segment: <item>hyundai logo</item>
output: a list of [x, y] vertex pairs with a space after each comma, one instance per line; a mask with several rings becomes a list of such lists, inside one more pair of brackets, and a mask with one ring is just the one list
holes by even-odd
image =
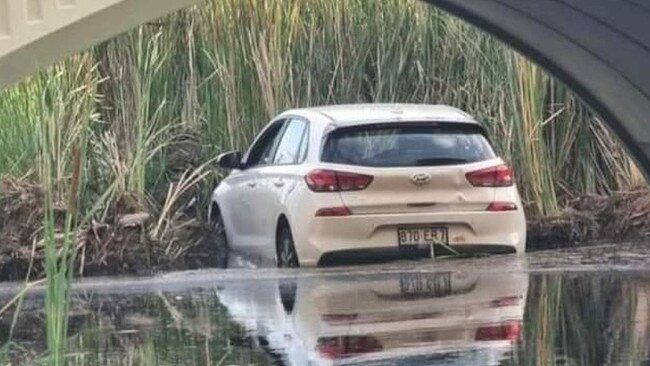
[[432, 179], [432, 175], [428, 173], [416, 173], [411, 176], [411, 181], [414, 185], [418, 186], [422, 186], [427, 184], [431, 182]]

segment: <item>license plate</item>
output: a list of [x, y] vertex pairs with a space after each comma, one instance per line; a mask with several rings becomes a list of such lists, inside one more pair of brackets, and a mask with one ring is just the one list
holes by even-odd
[[442, 297], [451, 295], [452, 291], [451, 277], [451, 273], [437, 273], [433, 274], [413, 273], [402, 273], [400, 279], [400, 290], [403, 295], [410, 297]]
[[426, 245], [441, 244], [448, 245], [448, 230], [444, 227], [423, 227], [419, 228], [398, 228], [398, 240], [399, 246], [415, 246]]

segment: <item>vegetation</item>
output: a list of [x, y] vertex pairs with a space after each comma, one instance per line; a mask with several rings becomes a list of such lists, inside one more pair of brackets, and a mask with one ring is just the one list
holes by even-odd
[[57, 363], [61, 363], [62, 335], [66, 333], [69, 279], [73, 272], [80, 230], [112, 220], [120, 213], [151, 212], [156, 219], [150, 234], [163, 253], [182, 253], [174, 229], [191, 195], [199, 199], [192, 207], [196, 216], [204, 213], [208, 193], [220, 176], [211, 164], [218, 153], [230, 149], [244, 149], [259, 129], [273, 116], [286, 108], [338, 103], [375, 102], [445, 103], [464, 109], [484, 122], [500, 154], [514, 165], [518, 182], [530, 215], [553, 215], [569, 198], [586, 193], [607, 193], [640, 184], [643, 180], [634, 164], [600, 120], [561, 84], [555, 81], [542, 70], [481, 31], [416, 1], [314, 0], [215, 0], [141, 27], [62, 62], [0, 93], [0, 177], [21, 182], [37, 182], [43, 191], [44, 230], [33, 248], [44, 246], [48, 289], [48, 339]]
[[580, 365], [609, 364], [633, 364], [647, 356], [648, 333], [647, 324], [638, 318], [645, 312], [645, 298], [643, 285], [634, 279], [612, 273], [602, 274], [591, 273], [586, 274], [535, 274], [530, 278], [524, 323], [525, 341], [519, 352], [519, 361], [512, 364], [543, 365], [562, 363]]
[[[464, 109], [484, 121], [500, 153], [515, 166], [519, 183], [531, 214], [551, 214], [566, 200], [578, 194], [624, 189], [641, 182], [633, 163], [596, 116], [592, 115], [569, 91], [531, 63], [477, 29], [415, 1], [307, 1], [275, 0], [242, 2], [229, 0], [214, 1], [144, 26], [53, 67], [2, 93], [0, 115], [0, 175], [43, 181], [43, 172], [33, 170], [43, 149], [51, 149], [56, 198], [69, 197], [71, 170], [78, 138], [85, 138], [82, 158], [86, 162], [81, 212], [88, 212], [90, 203], [110, 189], [108, 204], [127, 194], [142, 202], [164, 202], [168, 184], [177, 180], [187, 168], [197, 167], [226, 149], [244, 149], [258, 130], [275, 114], [290, 107], [337, 103], [382, 102], [446, 103]], [[58, 132], [49, 145], [43, 145], [44, 134], [55, 125]], [[106, 218], [106, 206], [96, 218]]]
[[[254, 340], [242, 325], [233, 321], [213, 289], [193, 289], [191, 293], [182, 292], [87, 294], [76, 294], [71, 298], [70, 310], [77, 315], [70, 320], [69, 330], [70, 336], [63, 339], [67, 347], [63, 365], [97, 365], [259, 365], [268, 364], [268, 358], [261, 350], [254, 347]], [[46, 326], [38, 311], [26, 311], [19, 319], [12, 352], [4, 352], [0, 347], [0, 359], [2, 365], [47, 365], [53, 359], [45, 352], [46, 338], [40, 329]], [[40, 308], [39, 294], [25, 300], [27, 310], [35, 310]], [[0, 318], [0, 331], [6, 325]], [[6, 334], [0, 333], [0, 345]]]

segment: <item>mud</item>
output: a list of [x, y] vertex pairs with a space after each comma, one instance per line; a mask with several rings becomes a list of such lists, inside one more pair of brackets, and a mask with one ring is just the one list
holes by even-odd
[[25, 183], [20, 183], [12, 181], [4, 181], [0, 187], [0, 236], [2, 240], [0, 246], [0, 280], [12, 280], [25, 278], [33, 256], [34, 272], [38, 273], [44, 271], [39, 251], [34, 248], [34, 257], [31, 250], [36, 246], [37, 237], [42, 229], [43, 213], [43, 194], [37, 186]]
[[598, 195], [587, 195], [571, 200], [563, 211], [556, 216], [537, 218], [528, 218], [528, 240], [527, 247], [528, 251], [563, 248], [596, 244], [604, 242], [644, 241], [650, 238], [650, 191], [646, 188], [640, 188], [632, 191], [615, 193], [610, 196]]
[[[99, 223], [95, 222], [82, 228], [76, 239], [77, 249], [75, 275], [82, 276], [125, 274], [147, 274], [162, 271], [191, 269], [224, 266], [225, 246], [212, 234], [207, 226], [198, 220], [187, 215], [177, 214], [169, 225], [166, 234], [158, 240], [152, 238], [153, 216], [136, 205], [119, 202], [111, 208], [106, 222]], [[22, 182], [4, 181], [0, 186], [0, 275], [0, 281], [11, 281], [42, 278], [44, 274], [43, 211], [43, 192], [38, 186]], [[64, 205], [60, 204], [56, 209], [55, 221], [58, 232], [62, 231], [66, 211]]]

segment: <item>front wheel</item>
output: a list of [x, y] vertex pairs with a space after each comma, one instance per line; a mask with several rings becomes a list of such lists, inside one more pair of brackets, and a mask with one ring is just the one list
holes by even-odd
[[280, 268], [295, 268], [299, 267], [299, 262], [290, 228], [287, 224], [283, 224], [279, 229], [277, 241], [277, 266]]

